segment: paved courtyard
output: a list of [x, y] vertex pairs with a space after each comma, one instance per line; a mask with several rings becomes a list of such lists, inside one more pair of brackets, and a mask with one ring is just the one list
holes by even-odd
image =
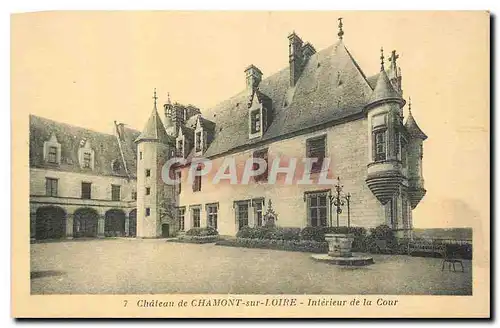
[[254, 294], [407, 294], [472, 295], [472, 274], [471, 261], [464, 261], [465, 273], [441, 271], [441, 259], [403, 256], [374, 255], [375, 264], [367, 267], [341, 267], [313, 261], [308, 253], [226, 247], [210, 244], [202, 245], [174, 243], [161, 240], [111, 239], [107, 240], [68, 241], [31, 244], [31, 294], [107, 294], [185, 293]]

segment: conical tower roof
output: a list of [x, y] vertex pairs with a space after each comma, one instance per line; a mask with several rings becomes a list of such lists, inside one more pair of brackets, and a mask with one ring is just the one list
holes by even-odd
[[399, 93], [395, 90], [387, 75], [386, 71], [382, 70], [379, 75], [376, 85], [370, 97], [369, 103], [374, 103], [379, 101], [388, 100], [397, 100], [401, 103], [403, 100]]
[[399, 93], [396, 91], [391, 83], [384, 67], [384, 60], [383, 51], [381, 48], [381, 68], [380, 73], [378, 77], [376, 85], [370, 97], [369, 104], [381, 101], [390, 100], [395, 100], [401, 103], [404, 103], [404, 101]]
[[405, 126], [410, 135], [415, 138], [420, 138], [418, 139], [424, 140], [428, 138], [426, 134], [422, 131], [416, 122], [412, 114], [411, 109], [409, 111], [409, 115], [406, 121]]
[[173, 139], [168, 135], [162, 122], [159, 116], [156, 105], [156, 92], [155, 90], [154, 103], [154, 107], [150, 116], [144, 128], [139, 136], [134, 142], [147, 141], [155, 141], [165, 143], [172, 143]]

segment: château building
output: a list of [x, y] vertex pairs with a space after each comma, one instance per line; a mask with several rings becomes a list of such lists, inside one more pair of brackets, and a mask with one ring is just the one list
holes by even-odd
[[[194, 227], [213, 226], [222, 235], [235, 235], [241, 227], [263, 225], [271, 216], [276, 225], [287, 227], [342, 225], [360, 226], [370, 228], [386, 223], [401, 235], [409, 235], [413, 227], [412, 212], [425, 194], [422, 166], [423, 142], [427, 137], [417, 124], [408, 103], [408, 117], [404, 117], [403, 110], [407, 103], [403, 96], [402, 73], [395, 50], [387, 59], [381, 54], [379, 71], [367, 76], [344, 45], [342, 25], [340, 21], [337, 43], [317, 52], [312, 44], [304, 41], [294, 32], [288, 36], [288, 66], [268, 77], [255, 65], [248, 66], [241, 74], [247, 88], [207, 110], [170, 102], [170, 96], [163, 106], [163, 122], [157, 106], [156, 90], [152, 112], [141, 134], [117, 124], [115, 136], [92, 133], [73, 127], [64, 127], [32, 116], [32, 128], [37, 131], [30, 141], [32, 223], [38, 220], [37, 207], [58, 206], [64, 210], [66, 235], [76, 236], [81, 229], [75, 226], [81, 215], [74, 210], [83, 207], [95, 209], [96, 235], [106, 235], [107, 230], [120, 234], [148, 238], [174, 235]], [[278, 178], [278, 183], [269, 183], [269, 168], [263, 173], [250, 179], [249, 184], [224, 182], [213, 184], [213, 172], [189, 181], [190, 164], [199, 158], [211, 159], [213, 170], [224, 166], [227, 159], [234, 159], [238, 168], [249, 158], [259, 158], [269, 162], [279, 158], [281, 167], [286, 167], [292, 159], [317, 158], [309, 169], [313, 182], [326, 170], [333, 183], [298, 183], [295, 176], [291, 185]], [[179, 156], [185, 161], [168, 172], [181, 182], [176, 185], [166, 184], [162, 176], [165, 162]], [[346, 203], [338, 217], [335, 206], [331, 206], [337, 180], [342, 186], [342, 200], [349, 193], [349, 210]], [[96, 199], [83, 200], [85, 179], [90, 176], [95, 177]], [[51, 197], [52, 179], [60, 179], [61, 197]], [[121, 193], [119, 201], [112, 194], [119, 184]], [[121, 211], [118, 219], [112, 219], [108, 211]]]

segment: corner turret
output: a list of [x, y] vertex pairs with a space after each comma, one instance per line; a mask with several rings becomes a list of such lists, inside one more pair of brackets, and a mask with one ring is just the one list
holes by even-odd
[[427, 135], [420, 129], [413, 116], [411, 109], [411, 99], [409, 105], [409, 115], [404, 125], [410, 137], [408, 144], [408, 178], [409, 188], [408, 193], [410, 201], [411, 207], [415, 208], [424, 196], [426, 192], [424, 184], [422, 165], [423, 151], [423, 141], [427, 140]]

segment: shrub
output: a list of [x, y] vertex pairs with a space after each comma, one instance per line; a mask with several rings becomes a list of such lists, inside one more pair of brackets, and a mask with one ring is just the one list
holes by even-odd
[[300, 228], [288, 227], [284, 227], [279, 229], [281, 234], [281, 239], [289, 241], [293, 241], [292, 240], [296, 241], [300, 240], [300, 234], [301, 230]]
[[195, 227], [188, 230], [186, 233], [187, 236], [213, 236], [218, 235], [218, 234], [217, 230], [212, 227], [202, 227], [204, 228], [199, 227]]
[[300, 235], [300, 239], [303, 240], [322, 242], [326, 241], [325, 240], [324, 231], [323, 227], [306, 227], [301, 230]]
[[221, 240], [216, 243], [216, 245], [227, 246], [240, 247], [253, 248], [270, 249], [292, 251], [297, 251], [317, 253], [326, 253], [328, 250], [328, 246], [326, 242], [305, 241], [299, 240], [276, 240], [266, 239], [268, 240], [258, 239], [239, 238], [234, 240]]
[[389, 226], [385, 225], [380, 225], [376, 227], [371, 229], [370, 230], [370, 234], [366, 240], [366, 249], [370, 251], [375, 251], [379, 248], [376, 243], [378, 241], [385, 241], [388, 249], [395, 251], [398, 247], [398, 243], [393, 230]]
[[250, 227], [246, 226], [239, 230], [236, 235], [237, 238], [243, 238], [265, 240], [300, 240], [300, 228], [282, 227], [263, 226], [255, 227]]

